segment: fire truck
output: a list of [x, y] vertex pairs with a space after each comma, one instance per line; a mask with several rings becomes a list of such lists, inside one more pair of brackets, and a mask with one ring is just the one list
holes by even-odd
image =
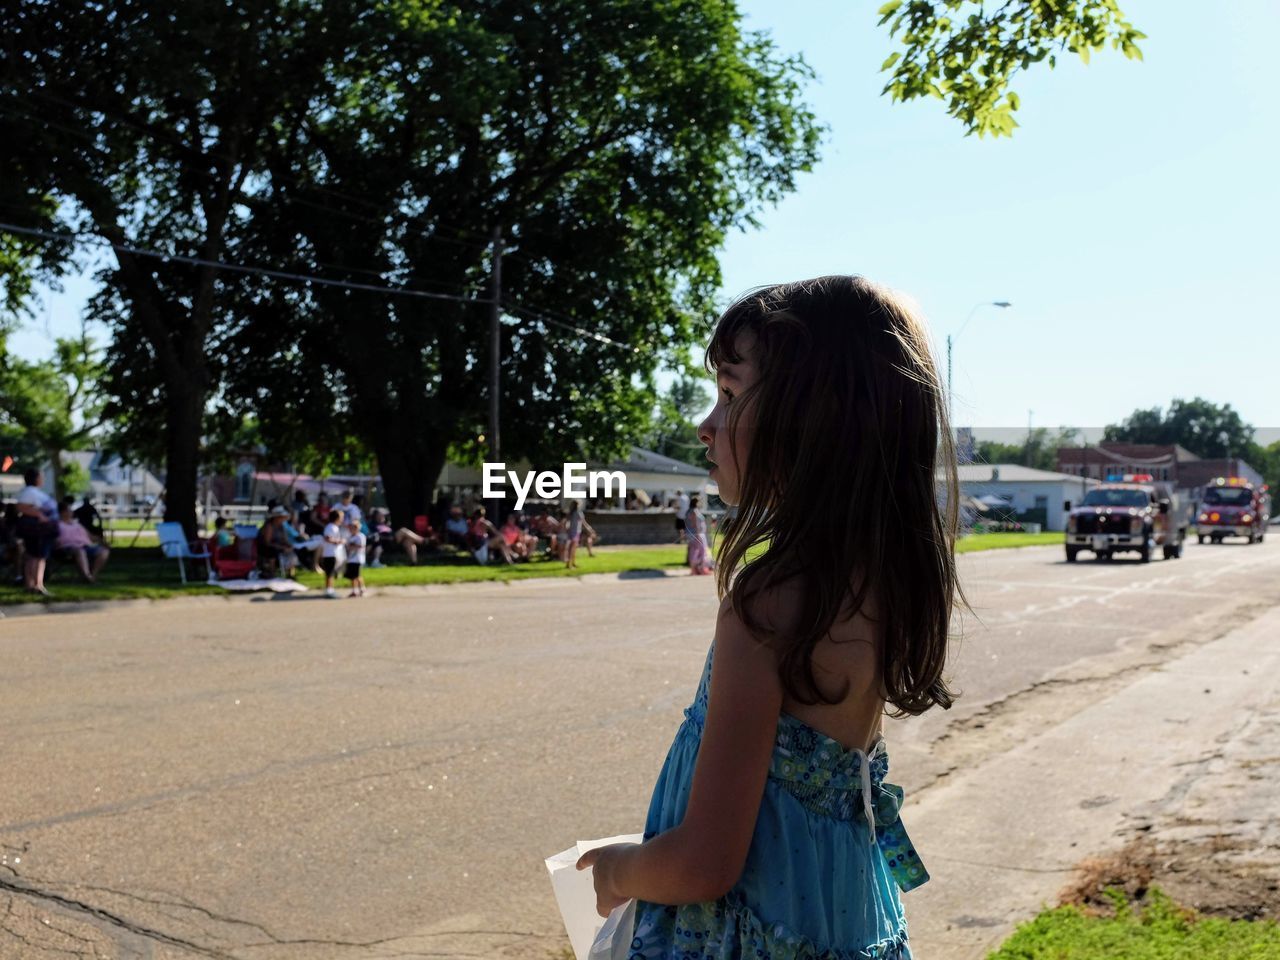
[[1270, 516], [1270, 498], [1268, 485], [1256, 486], [1243, 477], [1219, 477], [1206, 486], [1197, 517], [1198, 542], [1202, 544], [1207, 540], [1217, 544], [1229, 536], [1245, 537], [1250, 545], [1264, 540]]
[[1075, 562], [1080, 551], [1091, 550], [1097, 560], [1108, 560], [1118, 552], [1137, 552], [1142, 563], [1150, 562], [1156, 547], [1160, 548], [1165, 559], [1180, 559], [1191, 518], [1191, 511], [1170, 484], [1156, 481], [1151, 474], [1129, 474], [1107, 478], [1108, 482], [1088, 491], [1081, 502], [1072, 510], [1069, 501], [1065, 547], [1067, 562]]

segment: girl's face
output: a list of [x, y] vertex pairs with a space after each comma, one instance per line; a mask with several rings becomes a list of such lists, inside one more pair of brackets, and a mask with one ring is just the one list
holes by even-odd
[[[722, 501], [733, 506], [739, 503], [741, 470], [745, 467], [750, 453], [753, 425], [749, 410], [741, 409], [741, 394], [755, 384], [759, 374], [754, 356], [755, 336], [751, 331], [742, 331], [734, 342], [735, 354], [743, 359], [737, 363], [723, 363], [716, 370], [717, 401], [714, 407], [698, 428], [698, 439], [707, 446], [707, 459], [712, 462], [710, 477], [716, 481]], [[730, 436], [728, 423], [730, 409], [737, 409], [736, 431]]]

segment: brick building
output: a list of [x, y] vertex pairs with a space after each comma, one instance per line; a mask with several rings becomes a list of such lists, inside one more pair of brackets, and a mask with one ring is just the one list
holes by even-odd
[[1104, 481], [1111, 477], [1118, 477], [1128, 474], [1149, 474], [1156, 480], [1172, 482], [1175, 487], [1183, 487], [1180, 475], [1186, 465], [1201, 461], [1197, 456], [1179, 445], [1137, 444], [1125, 442], [1106, 441], [1090, 446], [1057, 448], [1057, 468], [1062, 473]]
[[1240, 476], [1258, 484], [1264, 483], [1262, 474], [1241, 458], [1217, 459], [1202, 459], [1179, 445], [1138, 444], [1125, 442], [1104, 441], [1095, 445], [1080, 447], [1062, 447], [1057, 450], [1057, 466], [1060, 473], [1102, 481], [1130, 474], [1150, 474], [1156, 481], [1168, 481], [1177, 489], [1189, 492], [1196, 500], [1207, 483], [1219, 476]]

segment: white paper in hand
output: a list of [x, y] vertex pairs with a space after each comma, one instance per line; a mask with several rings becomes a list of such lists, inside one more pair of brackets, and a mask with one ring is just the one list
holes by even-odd
[[589, 951], [587, 960], [626, 960], [631, 953], [630, 946], [633, 940], [635, 920], [636, 901], [631, 899], [615, 908], [597, 933]]
[[[609, 918], [601, 918], [596, 911], [596, 900], [592, 868], [578, 872], [575, 866], [579, 858], [591, 849], [616, 843], [641, 843], [643, 834], [635, 834], [579, 842], [573, 847], [546, 859], [555, 895], [576, 960], [610, 960], [614, 956], [626, 957], [625, 950], [630, 941], [630, 927], [634, 913], [634, 899], [614, 909]], [[620, 941], [615, 955], [613, 942], [619, 929], [625, 932], [624, 942]]]

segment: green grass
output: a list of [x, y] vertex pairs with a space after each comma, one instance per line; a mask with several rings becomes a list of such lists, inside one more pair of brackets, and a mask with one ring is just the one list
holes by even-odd
[[[419, 566], [393, 565], [363, 571], [367, 585], [372, 588], [606, 574], [621, 574], [684, 568], [685, 547], [672, 545], [596, 548], [596, 557], [591, 557], [580, 547], [576, 570], [566, 570], [562, 562], [542, 558], [509, 566], [499, 563], [480, 566], [468, 556], [450, 553], [426, 557]], [[121, 537], [112, 551], [110, 560], [96, 584], [83, 583], [71, 563], [57, 562], [46, 582], [54, 596], [50, 602], [155, 599], [189, 595], [226, 593], [204, 583], [204, 564], [191, 560], [187, 575], [193, 582], [184, 587], [179, 580], [176, 561], [163, 559], [154, 545], [129, 546]], [[998, 534], [971, 535], [958, 542], [957, 552], [1061, 543], [1063, 534]], [[6, 567], [6, 579], [0, 586], [0, 605], [32, 602], [33, 597], [13, 584]], [[322, 588], [324, 579], [304, 569], [297, 578], [306, 586]], [[339, 587], [347, 582], [339, 578]]]
[[[685, 548], [676, 546], [597, 548], [593, 558], [580, 548], [577, 569], [567, 571], [561, 561], [538, 559], [509, 566], [504, 564], [481, 566], [468, 556], [451, 553], [427, 558], [418, 566], [397, 565], [365, 570], [366, 583], [370, 588], [570, 576], [600, 573], [627, 573], [684, 567]], [[179, 580], [177, 561], [162, 558], [156, 546], [116, 546], [96, 585], [84, 583], [72, 564], [63, 561], [55, 565], [45, 584], [54, 595], [50, 602], [87, 601], [148, 598], [152, 599], [201, 594], [226, 595], [222, 589], [205, 584], [203, 563], [188, 561], [188, 576], [193, 582], [184, 587]], [[5, 581], [0, 587], [0, 605], [32, 602], [34, 598], [13, 584], [7, 567]], [[322, 588], [324, 579], [307, 570], [299, 573], [298, 580], [309, 587]], [[340, 587], [347, 582], [339, 578]]]
[[142, 518], [104, 518], [104, 528], [108, 530], [121, 531], [136, 531], [144, 528], [153, 530], [158, 523], [163, 521], [163, 517], [158, 514], [144, 522]]
[[1171, 960], [1275, 960], [1280, 957], [1280, 926], [1273, 921], [1254, 921], [1202, 918], [1174, 903], [1158, 889], [1152, 887], [1144, 900], [1130, 906], [1122, 892], [1113, 889], [1106, 892], [1114, 908], [1114, 916], [1093, 916], [1072, 905], [1046, 911], [1020, 927], [986, 960]]
[[996, 533], [974, 534], [961, 538], [957, 543], [956, 552], [963, 553], [994, 549], [1049, 545], [1062, 545], [1064, 541], [1064, 533], [1051, 531], [1036, 534], [1022, 533]]
[[[184, 587], [180, 582], [177, 561], [163, 558], [156, 546], [122, 547], [113, 547], [109, 561], [95, 584], [84, 583], [72, 562], [60, 561], [52, 564], [46, 575], [46, 586], [54, 595], [51, 602], [88, 601], [130, 599], [158, 599], [179, 596], [226, 592], [204, 584], [204, 567], [193, 561], [189, 563], [188, 576], [196, 582]], [[11, 568], [4, 567], [4, 582], [0, 587], [0, 605], [31, 602], [35, 599], [13, 583]]]
[[[368, 587], [406, 586], [573, 576], [681, 568], [685, 566], [685, 548], [678, 546], [637, 546], [612, 548], [607, 551], [597, 547], [595, 557], [590, 557], [580, 546], [577, 558], [577, 568], [568, 571], [562, 561], [539, 558], [510, 565], [491, 559], [489, 565], [481, 566], [468, 556], [450, 554], [427, 558], [417, 566], [394, 565], [375, 569], [365, 568], [364, 577]], [[323, 578], [308, 571], [299, 573], [299, 581], [308, 586], [323, 587]]]

